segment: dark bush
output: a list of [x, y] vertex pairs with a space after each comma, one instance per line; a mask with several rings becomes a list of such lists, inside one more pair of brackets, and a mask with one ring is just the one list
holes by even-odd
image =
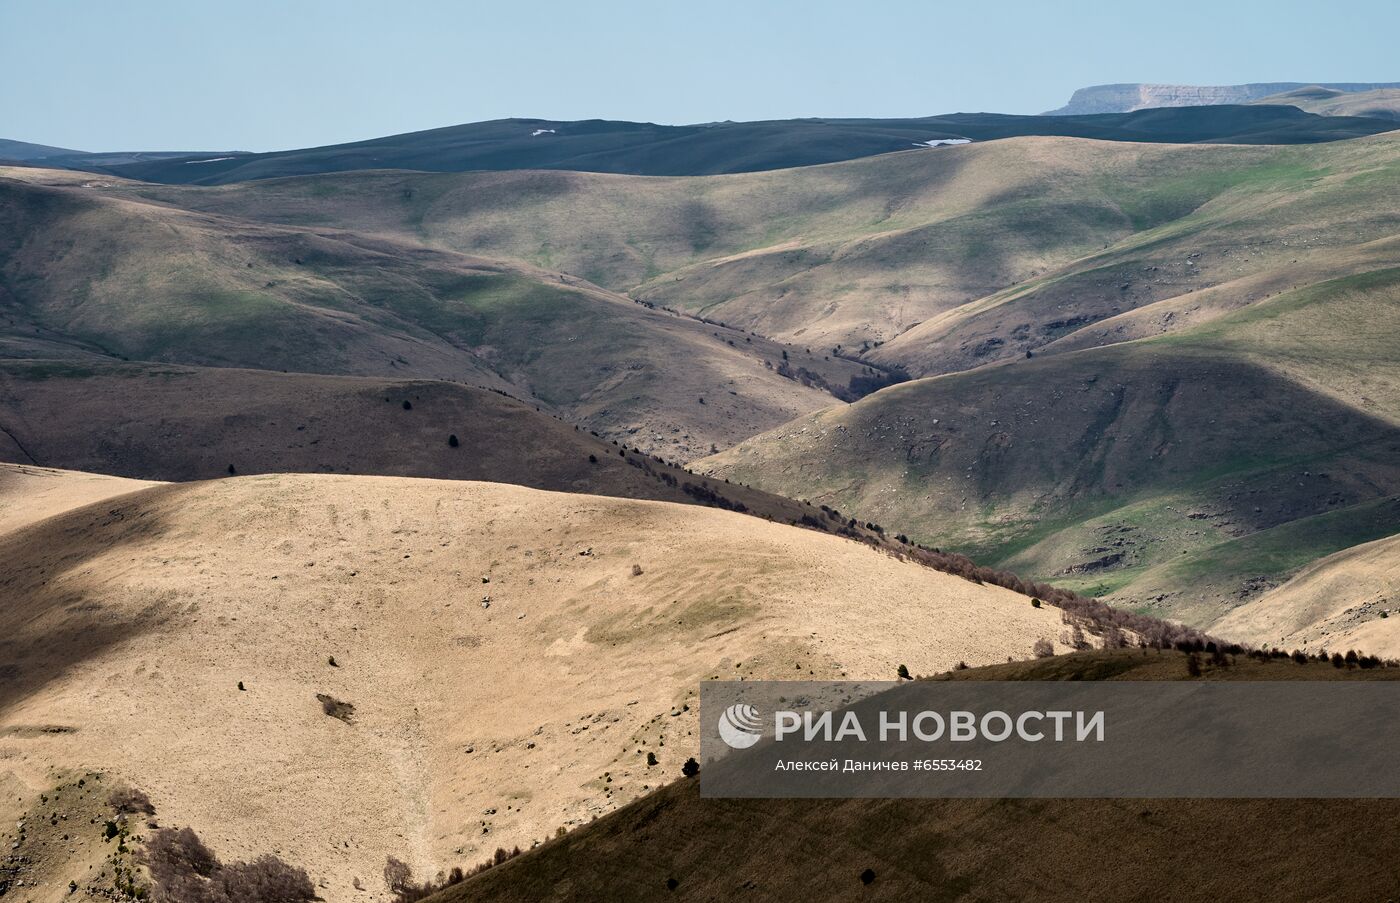
[[133, 815], [137, 814], [146, 815], [154, 815], [156, 811], [148, 796], [143, 792], [134, 788], [126, 787], [121, 787], [114, 790], [109, 796], [108, 802], [116, 813]]
[[222, 892], [222, 897], [232, 903], [299, 903], [316, 899], [314, 884], [304, 869], [294, 867], [271, 854], [265, 854], [250, 862], [235, 862], [218, 870], [213, 882]]
[[699, 774], [700, 768], [699, 764], [695, 758], [691, 757], [686, 760], [681, 769], [683, 776], [688, 777], [693, 777]]
[[458, 437], [454, 434], [450, 434], [448, 438], [448, 444], [450, 448], [455, 448], [459, 447], [459, 442]]
[[155, 903], [307, 903], [316, 899], [314, 885], [305, 871], [294, 867], [271, 855], [263, 855], [250, 862], [237, 862], [224, 866], [190, 828], [174, 829], [158, 829], [149, 840], [142, 858], [150, 873], [152, 882], [152, 898]]

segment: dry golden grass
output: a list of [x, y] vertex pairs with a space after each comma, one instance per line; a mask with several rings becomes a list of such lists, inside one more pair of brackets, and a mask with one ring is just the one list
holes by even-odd
[[156, 485], [154, 482], [26, 465], [0, 464], [0, 534], [4, 534], [60, 513]]
[[[1059, 612], [1033, 608], [1025, 597], [940, 574], [845, 540], [711, 509], [538, 491], [496, 484], [336, 476], [266, 476], [157, 487], [62, 514], [0, 536], [0, 651], [8, 665], [0, 685], [0, 760], [26, 787], [42, 787], [54, 768], [98, 768], [149, 792], [165, 824], [190, 825], [224, 857], [244, 859], [269, 850], [327, 880], [326, 900], [367, 899], [350, 890], [354, 877], [375, 890], [386, 856], [399, 856], [423, 876], [587, 821], [672, 778], [694, 752], [697, 684], [711, 677], [891, 678], [900, 663], [917, 673], [1028, 656], [1035, 639], [1060, 635]], [[355, 706], [349, 723], [324, 714], [318, 693]]]
[[[430, 898], [435, 903], [535, 903], [572, 900], [647, 901], [659, 899], [697, 901], [740, 899], [779, 903], [796, 900], [927, 901], [934, 903], [998, 903], [1009, 900], [1064, 901], [1188, 901], [1305, 899], [1319, 901], [1388, 900], [1398, 884], [1393, 862], [1400, 853], [1400, 833], [1384, 828], [1400, 814], [1396, 800], [871, 799], [801, 800], [700, 799], [694, 779], [666, 786], [623, 809]], [[1079, 654], [956, 672], [949, 680], [1187, 680], [1184, 654], [1133, 650]], [[1203, 680], [1397, 679], [1400, 669], [1337, 669], [1325, 663], [1261, 662], [1238, 656], [1230, 667], [1204, 666]], [[867, 868], [875, 874], [868, 885], [860, 877]]]
[[1316, 651], [1325, 649], [1340, 653], [1353, 648], [1384, 657], [1400, 658], [1400, 536], [1393, 536], [1349, 548], [1316, 561], [1281, 586], [1236, 609], [1215, 625], [1221, 632], [1253, 643]]

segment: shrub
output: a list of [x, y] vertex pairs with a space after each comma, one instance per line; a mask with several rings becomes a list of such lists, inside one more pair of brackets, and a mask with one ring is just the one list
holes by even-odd
[[1201, 676], [1202, 672], [1200, 659], [1197, 653], [1192, 652], [1187, 655], [1187, 665], [1188, 675], [1192, 677], [1197, 677]]
[[1031, 601], [1032, 607], [1037, 609], [1042, 607], [1042, 601], [1038, 598], [1032, 598]]
[[1044, 638], [1040, 638], [1034, 643], [1032, 651], [1036, 658], [1043, 658], [1055, 656], [1054, 646], [1051, 640]]
[[631, 573], [634, 577], [643, 575], [643, 569], [637, 564], [633, 564], [631, 569]]
[[316, 900], [315, 888], [306, 870], [292, 866], [271, 854], [265, 854], [250, 862], [235, 862], [218, 870], [213, 882], [222, 892], [222, 897], [233, 903], [297, 903]]
[[646, 759], [648, 767], [652, 767], [658, 764], [658, 759], [653, 751], [648, 751]]
[[699, 774], [700, 768], [699, 764], [694, 757], [689, 757], [683, 765], [681, 770], [684, 777], [693, 777]]
[[406, 411], [412, 410], [412, 403], [405, 399], [402, 403], [402, 409]]
[[458, 448], [460, 443], [456, 434], [450, 434], [448, 438], [448, 446], [452, 448]]
[[131, 814], [154, 815], [156, 811], [148, 796], [143, 792], [134, 788], [126, 787], [121, 787], [114, 790], [109, 796], [108, 800], [114, 811], [119, 814]]
[[900, 664], [897, 668], [897, 677], [906, 680], [911, 679], [910, 672], [905, 664]]
[[598, 464], [598, 459], [595, 454], [589, 454], [588, 459], [590, 464]]

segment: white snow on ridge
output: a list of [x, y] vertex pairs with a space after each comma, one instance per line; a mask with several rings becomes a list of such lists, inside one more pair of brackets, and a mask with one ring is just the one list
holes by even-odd
[[971, 143], [971, 139], [958, 137], [960, 138], [949, 138], [933, 139], [923, 142], [916, 142], [913, 146], [920, 147], [932, 147], [961, 145]]
[[184, 161], [184, 165], [208, 163], [230, 160], [235, 158], [231, 156], [222, 156], [224, 157], [209, 158], [205, 159]]
[[551, 129], [545, 129], [541, 128], [536, 130], [532, 132], [532, 137], [541, 135], [546, 134], [555, 134], [557, 130]]

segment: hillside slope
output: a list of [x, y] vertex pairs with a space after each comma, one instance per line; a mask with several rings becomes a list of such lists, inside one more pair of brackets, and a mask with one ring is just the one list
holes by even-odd
[[[1390, 536], [1340, 551], [1312, 563], [1285, 584], [1244, 605], [1219, 622], [1219, 628], [1246, 641], [1312, 650], [1360, 648], [1381, 656], [1400, 656], [1400, 536]], [[1393, 512], [1400, 516], [1400, 503]]]
[[343, 225], [438, 247], [575, 273], [611, 289], [824, 352], [834, 347], [921, 374], [940, 373], [1016, 356], [1064, 339], [1099, 344], [1176, 329], [1278, 292], [1395, 261], [1393, 242], [1400, 215], [1388, 186], [1400, 165], [1400, 137], [1385, 135], [1339, 144], [1294, 148], [1146, 145], [1053, 138], [1027, 138], [889, 155], [827, 166], [703, 179], [647, 179], [577, 173], [351, 174], [247, 183], [212, 190], [132, 185], [122, 189], [143, 198], [249, 218], [296, 225]]
[[[1400, 814], [1396, 800], [754, 800], [699, 798], [696, 780], [680, 780], [592, 823], [429, 898], [434, 903], [529, 903], [583, 899], [619, 901], [744, 899], [757, 901], [828, 900], [923, 901], [977, 903], [1011, 900], [1187, 901], [1301, 899], [1332, 901], [1387, 898], [1397, 884], [1390, 863], [1400, 852], [1395, 832], [1357, 830], [1357, 824], [1384, 824]], [[1089, 653], [957, 672], [957, 677], [974, 680], [1179, 680], [1188, 678], [1182, 654]], [[1339, 670], [1322, 663], [1262, 662], [1238, 658], [1231, 668], [1207, 668], [1204, 679], [1280, 680], [1396, 677], [1396, 670]]]
[[[339, 230], [293, 228], [183, 210], [104, 192], [102, 186], [40, 171], [9, 170], [0, 183], [0, 353], [10, 358], [105, 358], [335, 374], [448, 379], [513, 390], [594, 429], [682, 458], [695, 455], [834, 400], [815, 383], [778, 374], [785, 348], [774, 342], [655, 310], [563, 274]], [[842, 389], [869, 369], [850, 362], [818, 358], [794, 348], [788, 355], [818, 376], [821, 385]]]
[[1400, 119], [1400, 87], [1380, 88], [1368, 91], [1346, 92], [1319, 86], [1310, 86], [1270, 96], [1254, 102], [1262, 104], [1288, 104], [1319, 115], [1337, 115]]
[[0, 464], [0, 535], [70, 510], [150, 487], [155, 484], [148, 481], [126, 479], [97, 473], [84, 473], [18, 464]]
[[[276, 472], [327, 473], [492, 481], [543, 489], [718, 506], [790, 525], [814, 513], [812, 506], [752, 488], [706, 480], [628, 446], [626, 450], [497, 392], [446, 382], [288, 374], [221, 368], [40, 361], [0, 362], [0, 461], [82, 470], [147, 480], [184, 481]], [[830, 533], [841, 530], [881, 546], [893, 543], [861, 525], [810, 517], [805, 523]]]
[[696, 464], [696, 469], [831, 505], [985, 561], [1203, 627], [1320, 556], [1394, 532], [1391, 498], [1400, 492], [1400, 424], [1395, 421], [1400, 375], [1392, 350], [1400, 336], [1393, 274], [1324, 291], [1294, 293], [1181, 334], [988, 367], [892, 387], [848, 407], [809, 416]]
[[329, 901], [385, 899], [378, 876], [390, 854], [426, 874], [586, 822], [657, 785], [693, 753], [696, 684], [712, 676], [889, 678], [902, 662], [918, 673], [1030, 655], [1031, 644], [1063, 630], [1058, 614], [1010, 592], [940, 574], [848, 541], [711, 509], [474, 483], [335, 476], [259, 476], [153, 488], [67, 513], [0, 536], [0, 646], [8, 666], [0, 674], [0, 759], [21, 785], [35, 788], [70, 768], [97, 769], [148, 792], [164, 825], [191, 826], [230, 859], [274, 851], [326, 881], [320, 894]]
[[1325, 147], [1278, 149], [1266, 158], [1247, 161], [1222, 156], [1174, 176], [1162, 170], [1121, 208], [1142, 218], [1132, 232], [1079, 259], [921, 322], [869, 355], [874, 361], [897, 362], [917, 374], [947, 373], [1036, 353], [1091, 347], [1180, 331], [1288, 292], [1400, 264], [1400, 196], [1384, 189], [1400, 176], [1400, 137], [1381, 137]]

